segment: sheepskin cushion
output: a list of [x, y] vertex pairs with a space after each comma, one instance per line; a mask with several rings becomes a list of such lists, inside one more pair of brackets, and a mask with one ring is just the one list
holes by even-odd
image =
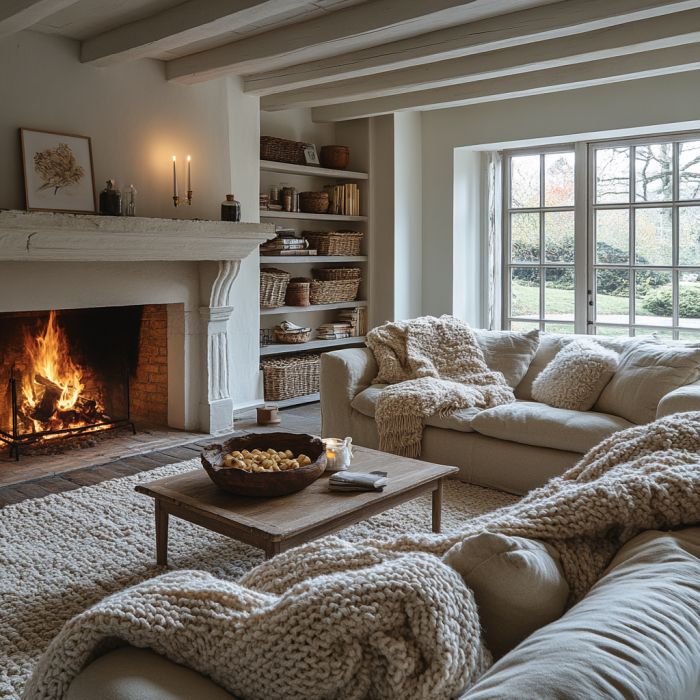
[[455, 545], [444, 555], [443, 561], [458, 572], [474, 594], [487, 646], [495, 658], [500, 658], [533, 632], [559, 618], [564, 612], [569, 594], [569, 587], [563, 575], [558, 555], [542, 541], [486, 532], [469, 537]]
[[475, 337], [483, 353], [487, 366], [493, 371], [501, 372], [511, 388], [516, 387], [524, 377], [538, 349], [540, 333], [538, 329], [524, 333], [509, 331], [494, 331], [478, 329], [473, 329]]
[[561, 350], [533, 382], [532, 395], [536, 401], [560, 408], [582, 411], [588, 411], [593, 407], [601, 393], [612, 377], [618, 365], [619, 357], [617, 353], [594, 342], [581, 340], [570, 343]]

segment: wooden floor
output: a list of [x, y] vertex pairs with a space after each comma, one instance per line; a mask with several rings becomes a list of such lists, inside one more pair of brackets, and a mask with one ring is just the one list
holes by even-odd
[[[30, 498], [37, 498], [99, 483], [106, 480], [130, 475], [174, 463], [198, 457], [203, 446], [225, 439], [228, 436], [206, 437], [192, 435], [192, 439], [180, 445], [153, 450], [145, 441], [143, 454], [133, 454], [132, 445], [128, 447], [128, 455], [95, 466], [66, 468], [63, 472], [38, 477], [34, 476], [30, 461], [27, 468], [27, 479], [0, 487], [0, 508], [6, 505], [17, 503]], [[293, 432], [306, 432], [320, 436], [320, 408], [318, 403], [282, 410], [282, 425], [263, 429], [255, 423], [255, 411], [237, 417], [235, 422], [236, 434], [251, 432], [274, 432], [278, 430]], [[1, 470], [5, 464], [0, 464]]]

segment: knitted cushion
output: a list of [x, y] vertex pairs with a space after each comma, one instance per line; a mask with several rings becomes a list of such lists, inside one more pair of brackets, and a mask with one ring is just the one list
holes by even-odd
[[487, 532], [470, 537], [452, 547], [444, 556], [444, 561], [458, 572], [474, 594], [487, 646], [495, 658], [501, 657], [534, 631], [558, 618], [563, 614], [569, 594], [569, 588], [553, 550], [549, 550], [545, 544], [539, 541]]
[[581, 340], [572, 342], [564, 347], [537, 377], [533, 383], [532, 394], [535, 400], [555, 407], [581, 411], [587, 411], [592, 408], [606, 385], [611, 379], [617, 367], [619, 358], [617, 353], [591, 341]]
[[525, 333], [506, 331], [494, 331], [474, 329], [473, 332], [482, 351], [487, 365], [491, 370], [501, 372], [509, 385], [513, 388], [517, 386], [525, 375], [539, 346], [539, 331], [535, 330]]

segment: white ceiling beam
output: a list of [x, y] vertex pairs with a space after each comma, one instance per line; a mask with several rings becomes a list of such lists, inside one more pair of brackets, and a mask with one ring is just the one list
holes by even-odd
[[140, 20], [112, 29], [81, 42], [81, 61], [104, 65], [158, 55], [165, 51], [172, 50], [257, 23], [269, 20], [277, 15], [308, 4], [308, 0], [239, 0], [235, 3], [228, 0], [189, 0], [181, 4]]
[[[388, 71], [500, 49], [532, 42], [574, 35], [626, 23], [692, 9], [700, 8], [700, 1], [638, 0], [565, 0], [557, 3], [478, 21], [371, 48], [298, 65], [289, 65], [276, 70], [244, 76], [244, 90], [260, 94], [301, 88], [312, 85]], [[171, 67], [171, 78], [186, 74], [186, 64]]]
[[700, 8], [563, 38], [526, 44], [520, 46], [392, 71], [270, 95], [261, 98], [261, 110], [275, 111], [293, 108], [306, 108], [440, 87], [575, 64], [692, 43], [700, 42]]
[[312, 119], [318, 122], [335, 122], [392, 113], [396, 111], [438, 109], [501, 100], [642, 78], [700, 69], [700, 45], [694, 44], [596, 61], [579, 65], [564, 66], [552, 69], [513, 75], [506, 77], [347, 103], [313, 108]]
[[331, 56], [337, 53], [378, 45], [394, 40], [417, 35], [424, 31], [460, 24], [474, 17], [508, 12], [513, 6], [520, 7], [529, 0], [401, 0], [374, 0], [346, 8], [310, 20], [304, 21], [169, 61], [165, 67], [168, 79], [184, 82], [196, 82], [213, 78], [225, 73], [245, 74], [255, 71], [276, 69], [290, 63], [299, 63]]
[[77, 0], [1, 0], [0, 5], [0, 38], [28, 29], [45, 18], [77, 2]]

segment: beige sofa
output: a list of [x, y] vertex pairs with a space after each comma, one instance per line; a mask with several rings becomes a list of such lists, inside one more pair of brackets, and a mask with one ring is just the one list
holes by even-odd
[[[671, 533], [648, 531], [632, 539], [621, 549], [603, 576], [588, 594], [557, 620], [537, 630], [499, 660], [460, 700], [522, 700], [529, 697], [544, 700], [696, 700], [700, 695], [700, 526]], [[234, 696], [200, 674], [172, 662], [147, 649], [124, 647], [97, 658], [73, 681], [66, 700], [156, 700], [235, 700]]]
[[[466, 482], [522, 494], [562, 473], [591, 448], [613, 433], [673, 413], [700, 409], [700, 347], [680, 344], [664, 344], [652, 338], [622, 339], [571, 335], [541, 334], [536, 351], [523, 377], [514, 387], [517, 402], [485, 410], [465, 409], [445, 418], [434, 416], [428, 419], [423, 436], [421, 458], [431, 462], [459, 466], [459, 478]], [[373, 354], [368, 348], [342, 350], [324, 354], [321, 363], [321, 396], [322, 428], [324, 436], [351, 436], [356, 444], [377, 449], [379, 441], [374, 415], [378, 398], [385, 386], [371, 384], [378, 370]], [[620, 367], [592, 410], [583, 412], [552, 407], [532, 400], [532, 382], [562, 347], [573, 339], [591, 339], [620, 353]]]

